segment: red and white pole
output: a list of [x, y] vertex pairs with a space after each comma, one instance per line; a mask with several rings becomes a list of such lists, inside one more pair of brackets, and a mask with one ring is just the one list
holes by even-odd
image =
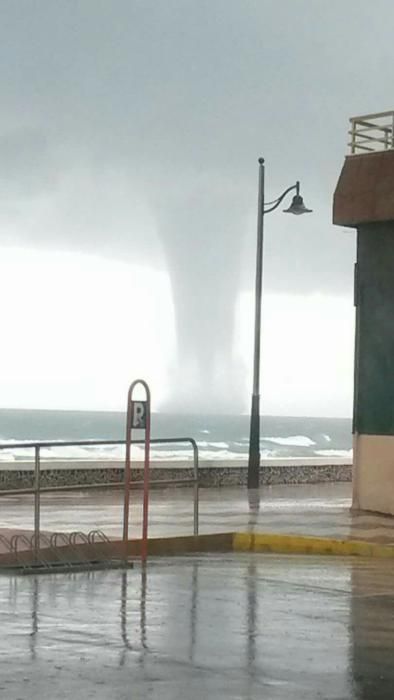
[[[126, 444], [124, 490], [123, 531], [124, 555], [127, 560], [129, 530], [130, 491], [131, 485], [131, 455], [132, 433], [133, 429], [144, 430], [145, 435], [144, 452], [143, 520], [142, 527], [141, 557], [144, 564], [147, 558], [148, 540], [149, 498], [150, 470], [150, 441], [151, 419], [151, 398], [149, 386], [145, 381], [140, 379], [134, 381], [130, 386], [127, 399], [126, 436]], [[146, 397], [145, 400], [137, 401], [132, 398], [136, 385], [143, 385]]]

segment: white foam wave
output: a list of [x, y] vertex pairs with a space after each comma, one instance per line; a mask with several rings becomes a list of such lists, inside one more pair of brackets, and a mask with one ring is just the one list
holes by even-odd
[[310, 447], [316, 444], [315, 442], [306, 436], [300, 435], [284, 437], [263, 437], [263, 441], [272, 442], [276, 444], [285, 446], [306, 447]]
[[228, 449], [230, 445], [226, 442], [219, 442], [221, 441], [216, 442], [198, 441], [197, 443], [200, 448], [209, 448]]
[[[63, 446], [48, 448], [41, 448], [40, 453], [41, 462], [55, 461], [66, 461], [68, 460], [77, 462], [86, 461], [95, 461], [99, 462], [118, 461], [123, 462], [125, 457], [125, 448], [122, 444], [113, 446], [71, 446], [67, 447]], [[191, 448], [186, 447], [182, 449], [150, 449], [151, 460], [176, 461], [187, 461], [193, 459], [193, 454]], [[34, 458], [34, 453], [32, 448], [20, 448], [14, 449], [10, 449], [0, 450], [0, 462], [9, 462], [26, 461], [33, 462]], [[144, 445], [133, 445], [131, 451], [131, 460], [142, 462], [144, 459]]]
[[[89, 445], [83, 446], [69, 446], [55, 445], [50, 448], [41, 448], [40, 454], [43, 462], [71, 461], [122, 462], [125, 456], [125, 445], [103, 445], [97, 446]], [[246, 438], [237, 442], [214, 441], [202, 440], [198, 442], [201, 460], [230, 461], [247, 459], [249, 440]], [[297, 453], [296, 449], [292, 452], [291, 448], [309, 448], [317, 444], [304, 434], [284, 437], [265, 437], [261, 439], [267, 443], [272, 443], [272, 448], [268, 445], [264, 445], [261, 457], [267, 459], [274, 459], [283, 458], [284, 453], [295, 457]], [[192, 451], [188, 445], [170, 446], [161, 446], [153, 444], [151, 448], [151, 458], [155, 461], [170, 461], [183, 462], [192, 460]], [[21, 442], [16, 440], [9, 440], [2, 442], [7, 444], [7, 448], [0, 451], [0, 463], [25, 461], [34, 462], [34, 449], [25, 447], [13, 448], [14, 444]], [[322, 449], [311, 451], [311, 455], [328, 458], [333, 457], [351, 459], [353, 450]], [[141, 462], [144, 458], [144, 445], [132, 445], [132, 460]], [[327, 442], [331, 442], [329, 436], [324, 436]]]
[[200, 459], [203, 461], [222, 461], [245, 460], [247, 457], [247, 453], [237, 453], [224, 449], [219, 450], [215, 450], [213, 451], [207, 450], [200, 454]]
[[318, 450], [314, 451], [314, 454], [317, 455], [325, 457], [338, 457], [342, 458], [351, 459], [353, 456], [353, 449], [345, 450], [328, 449]]

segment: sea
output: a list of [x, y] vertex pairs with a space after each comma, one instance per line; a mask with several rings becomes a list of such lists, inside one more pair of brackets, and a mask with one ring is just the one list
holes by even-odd
[[[0, 461], [17, 461], [32, 457], [31, 448], [13, 447], [17, 443], [40, 441], [122, 440], [125, 436], [125, 416], [124, 412], [0, 409]], [[293, 458], [339, 458], [350, 459], [352, 455], [351, 446], [351, 418], [335, 418], [263, 416], [261, 420], [261, 458], [269, 460], [285, 460]], [[200, 459], [224, 461], [247, 459], [249, 435], [249, 417], [245, 415], [200, 415], [156, 413], [152, 415], [152, 439], [193, 437], [199, 445]], [[124, 455], [124, 446], [63, 446], [55, 445], [41, 450], [41, 459], [106, 460], [122, 459]], [[190, 447], [185, 444], [153, 444], [151, 458], [161, 460], [184, 460], [192, 458]], [[137, 454], [143, 448], [136, 447]], [[135, 434], [136, 439], [142, 434]]]

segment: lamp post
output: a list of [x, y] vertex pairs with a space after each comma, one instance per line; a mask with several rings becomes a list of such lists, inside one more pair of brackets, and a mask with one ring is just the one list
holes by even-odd
[[254, 339], [253, 378], [253, 388], [251, 408], [249, 453], [247, 483], [248, 489], [255, 489], [259, 487], [260, 454], [260, 357], [261, 335], [261, 312], [262, 290], [263, 256], [264, 219], [265, 215], [277, 209], [288, 193], [295, 190], [291, 205], [283, 212], [298, 215], [313, 211], [306, 208], [300, 193], [300, 185], [298, 181], [287, 189], [275, 200], [266, 203], [264, 189], [265, 167], [263, 158], [259, 158], [258, 214], [257, 219], [257, 241], [256, 264]]

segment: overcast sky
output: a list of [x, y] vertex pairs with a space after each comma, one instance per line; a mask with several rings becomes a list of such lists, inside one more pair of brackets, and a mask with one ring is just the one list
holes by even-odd
[[257, 171], [257, 157], [265, 156], [267, 198], [273, 198], [298, 179], [312, 216], [295, 218], [275, 213], [266, 220], [263, 350], [263, 412], [351, 415], [353, 332], [352, 285], [355, 234], [330, 225], [332, 195], [346, 151], [348, 117], [392, 108], [392, 85], [394, 5], [388, 0], [283, 0], [39, 0], [0, 0], [0, 288], [6, 326], [0, 352], [0, 406], [122, 408], [127, 383], [141, 372], [151, 381], [157, 407], [173, 406], [176, 393], [190, 408], [209, 409], [215, 396], [218, 409], [245, 410], [250, 389]]

